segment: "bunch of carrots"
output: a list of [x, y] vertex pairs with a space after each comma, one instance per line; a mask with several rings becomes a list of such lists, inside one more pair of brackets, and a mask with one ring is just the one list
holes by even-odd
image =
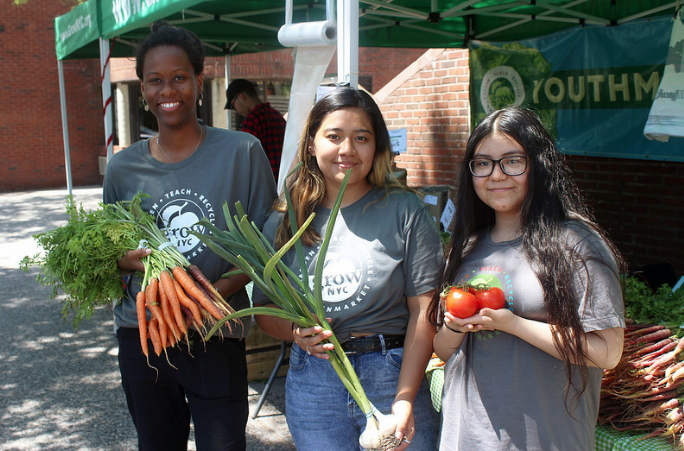
[[[122, 219], [136, 223], [146, 234], [146, 240], [138, 245], [151, 248], [152, 252], [141, 260], [146, 268], [140, 290], [136, 299], [136, 309], [138, 318], [141, 344], [145, 356], [149, 358], [148, 336], [152, 342], [154, 352], [158, 357], [168, 346], [175, 346], [183, 337], [187, 338], [188, 327], [193, 327], [205, 338], [205, 326], [212, 327], [221, 319], [235, 312], [197, 266], [191, 264], [177, 248], [169, 243], [165, 235], [157, 226], [152, 216], [142, 210], [140, 202], [136, 199], [125, 208], [119, 208]], [[147, 321], [147, 309], [151, 314], [151, 319]]]
[[[97, 306], [110, 305], [124, 296], [124, 288], [117, 262], [128, 250], [136, 248], [149, 248], [153, 251], [142, 259], [145, 268], [137, 301], [137, 310], [142, 344], [145, 355], [149, 357], [147, 337], [151, 339], [156, 355], [186, 337], [189, 327], [195, 327], [203, 339], [207, 336], [206, 328], [213, 328], [222, 318], [235, 312], [197, 267], [191, 264], [181, 252], [170, 243], [151, 215], [141, 208], [141, 199], [146, 195], [140, 192], [130, 201], [124, 201], [114, 204], [102, 204], [100, 209], [88, 212], [76, 206], [70, 197], [67, 202], [68, 223], [46, 233], [33, 235], [45, 253], [23, 259], [20, 266], [26, 271], [33, 267], [40, 268], [37, 279], [43, 285], [52, 287], [52, 297], [56, 298], [59, 292], [66, 294], [62, 311], [64, 319], [73, 314], [72, 324], [77, 329], [82, 319], [89, 319]], [[147, 309], [152, 319], [147, 321]]]
[[[195, 265], [189, 265], [185, 268], [176, 264], [171, 269], [165, 268], [158, 271], [150, 271], [149, 277], [146, 277], [136, 299], [136, 304], [141, 343], [144, 355], [149, 358], [148, 336], [152, 342], [155, 353], [158, 357], [165, 348], [175, 346], [183, 337], [187, 338], [188, 328], [193, 327], [202, 334], [206, 325], [213, 326], [216, 322], [235, 312], [225, 301], [213, 285]], [[151, 319], [147, 320], [147, 310], [151, 313]], [[145, 265], [149, 268], [154, 266]]]
[[600, 406], [598, 424], [608, 425], [618, 430], [648, 431], [647, 437], [665, 437], [673, 441], [677, 449], [684, 449], [684, 339], [680, 339], [671, 329], [661, 324], [629, 324], [625, 332], [625, 342], [621, 361], [615, 368], [605, 371], [602, 382]]

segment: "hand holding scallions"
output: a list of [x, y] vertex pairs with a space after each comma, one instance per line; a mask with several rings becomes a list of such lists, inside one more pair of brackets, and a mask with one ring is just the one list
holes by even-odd
[[330, 358], [329, 352], [334, 350], [334, 344], [325, 340], [328, 340], [332, 335], [332, 331], [323, 329], [321, 326], [317, 325], [312, 327], [304, 328], [296, 325], [293, 329], [293, 339], [296, 344], [308, 354], [321, 359], [329, 360]]

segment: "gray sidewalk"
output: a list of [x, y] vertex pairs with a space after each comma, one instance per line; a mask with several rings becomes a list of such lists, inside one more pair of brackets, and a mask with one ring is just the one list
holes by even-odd
[[[110, 308], [99, 308], [91, 321], [84, 321], [78, 330], [74, 330], [70, 323], [64, 324], [60, 316], [61, 302], [49, 299], [49, 289], [35, 282], [36, 269], [27, 274], [19, 271], [19, 261], [25, 256], [40, 252], [31, 235], [58, 227], [67, 221], [64, 207], [67, 189], [0, 194], [0, 451], [32, 450], [132, 451], [137, 449], [135, 430], [128, 414], [117, 364], [117, 343], [113, 333], [113, 323]], [[294, 450], [284, 417], [284, 378], [277, 378], [256, 419], [249, 419], [247, 430], [248, 451], [279, 451]], [[97, 208], [102, 189], [98, 186], [73, 189], [74, 200], [87, 210]], [[253, 381], [250, 385], [250, 407], [254, 409], [265, 384]], [[191, 442], [189, 450], [196, 449]]]

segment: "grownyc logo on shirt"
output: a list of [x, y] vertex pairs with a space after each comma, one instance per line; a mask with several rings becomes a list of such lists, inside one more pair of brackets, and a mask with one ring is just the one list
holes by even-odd
[[[322, 296], [326, 313], [332, 313], [357, 307], [361, 304], [371, 288], [374, 281], [374, 265], [369, 253], [364, 250], [358, 243], [350, 243], [343, 239], [331, 243], [327, 251], [322, 280]], [[308, 267], [310, 288], [314, 290], [314, 277], [316, 264], [321, 246], [310, 251], [305, 257]]]
[[178, 189], [166, 193], [152, 205], [150, 212], [155, 218], [158, 226], [172, 244], [190, 260], [206, 250], [206, 245], [189, 232], [194, 231], [204, 234], [205, 228], [195, 224], [201, 219], [207, 217], [213, 225], [215, 221], [215, 213], [214, 208], [205, 195], [196, 192], [190, 189]]

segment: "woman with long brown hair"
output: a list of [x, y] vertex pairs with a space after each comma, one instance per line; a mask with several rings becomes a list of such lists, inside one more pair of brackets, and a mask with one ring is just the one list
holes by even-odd
[[[433, 450], [436, 446], [437, 425], [423, 373], [431, 356], [434, 331], [425, 313], [437, 285], [442, 264], [441, 243], [436, 226], [425, 205], [416, 195], [397, 181], [391, 169], [391, 146], [388, 131], [379, 108], [369, 94], [352, 88], [338, 88], [317, 102], [311, 109], [297, 154], [302, 164], [288, 181], [298, 228], [312, 211], [317, 214], [302, 238], [309, 274], [313, 274], [321, 240], [346, 173], [351, 170], [325, 262], [323, 296], [324, 308], [337, 337], [355, 369], [369, 400], [384, 414], [393, 413], [397, 420], [394, 437], [402, 441], [395, 449]], [[293, 341], [286, 385], [286, 418], [295, 443], [299, 451], [359, 451], [359, 436], [366, 424], [366, 418], [336, 374], [325, 354], [335, 345], [321, 342], [330, 336], [319, 327], [305, 328], [272, 316], [256, 316], [257, 322], [266, 332], [277, 338]], [[278, 249], [292, 235], [282, 198], [264, 227], [264, 233]], [[297, 272], [300, 267], [295, 251], [290, 251], [282, 260]], [[253, 303], [275, 306], [256, 291]]]

